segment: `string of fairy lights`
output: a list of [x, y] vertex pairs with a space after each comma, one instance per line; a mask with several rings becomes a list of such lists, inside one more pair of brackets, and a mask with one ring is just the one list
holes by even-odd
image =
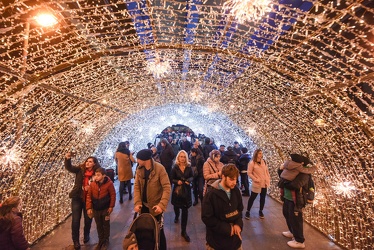
[[[370, 249], [373, 244], [373, 164], [374, 97], [373, 56], [374, 42], [372, 32], [374, 11], [372, 2], [367, 0], [326, 0], [294, 1], [291, 5], [268, 0], [191, 0], [184, 2], [168, 0], [136, 1], [113, 0], [105, 1], [62, 0], [58, 1], [19, 1], [0, 2], [0, 157], [1, 166], [0, 179], [1, 199], [16, 193], [23, 198], [25, 231], [28, 241], [34, 242], [70, 215], [69, 193], [73, 177], [63, 169], [63, 154], [72, 149], [78, 152], [76, 163], [83, 161], [87, 155], [96, 154], [105, 166], [113, 164], [112, 155], [120, 141], [129, 140], [137, 152], [163, 129], [177, 123], [187, 125], [195, 132], [215, 138], [216, 143], [230, 144], [236, 139], [251, 149], [262, 147], [269, 164], [273, 182], [268, 194], [279, 200], [276, 169], [287, 157], [290, 152], [307, 153], [318, 168], [316, 176], [317, 194], [315, 204], [306, 209], [305, 218], [333, 241], [349, 249]], [[52, 26], [41, 26], [34, 17], [47, 12], [54, 15]]]

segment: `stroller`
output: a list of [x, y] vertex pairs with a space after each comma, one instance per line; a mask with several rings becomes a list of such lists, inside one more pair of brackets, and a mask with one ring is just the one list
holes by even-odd
[[[134, 219], [131, 225], [123, 242], [123, 249], [125, 250], [129, 249], [150, 250], [159, 250], [159, 232], [160, 228], [159, 224], [155, 218], [151, 214], [147, 213], [143, 213], [138, 216], [138, 212], [134, 214]], [[137, 248], [133, 247], [137, 244]]]

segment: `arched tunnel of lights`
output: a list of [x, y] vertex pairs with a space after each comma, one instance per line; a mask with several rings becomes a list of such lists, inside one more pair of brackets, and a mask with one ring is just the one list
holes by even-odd
[[[289, 0], [249, 1], [219, 0], [75, 0], [6, 0], [0, 2], [0, 178], [0, 199], [17, 194], [23, 199], [25, 233], [29, 242], [35, 242], [70, 215], [70, 200], [68, 196], [74, 177], [63, 168], [64, 153], [72, 149], [77, 150], [76, 164], [94, 153], [105, 167], [113, 165], [113, 153], [120, 141], [129, 140], [135, 152], [141, 149], [166, 127], [176, 124], [186, 125], [196, 132], [214, 138], [217, 144], [231, 145], [235, 140], [248, 147], [251, 153], [256, 147], [262, 148], [270, 169], [272, 180], [269, 195], [279, 201], [277, 169], [291, 152], [307, 153], [318, 168], [314, 178], [317, 188], [315, 203], [305, 209], [305, 220], [343, 247], [350, 249], [371, 249], [374, 243], [374, 189], [373, 185], [374, 139], [374, 61], [374, 2], [370, 0]], [[46, 12], [54, 15], [52, 27], [40, 26], [34, 16]], [[268, 5], [259, 7], [260, 2]]]

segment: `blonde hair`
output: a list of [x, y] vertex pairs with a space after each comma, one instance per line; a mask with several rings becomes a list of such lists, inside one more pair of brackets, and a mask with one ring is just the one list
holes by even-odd
[[180, 150], [177, 155], [175, 160], [175, 164], [179, 166], [180, 164], [179, 159], [179, 155], [182, 153], [184, 153], [186, 157], [186, 165], [189, 165], [190, 164], [187, 152], [184, 150]]

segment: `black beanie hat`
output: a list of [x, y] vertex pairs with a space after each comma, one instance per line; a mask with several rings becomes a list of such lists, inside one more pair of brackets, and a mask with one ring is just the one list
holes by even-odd
[[139, 159], [144, 161], [149, 160], [152, 158], [152, 151], [148, 149], [143, 149], [139, 151], [136, 156], [138, 160]]

